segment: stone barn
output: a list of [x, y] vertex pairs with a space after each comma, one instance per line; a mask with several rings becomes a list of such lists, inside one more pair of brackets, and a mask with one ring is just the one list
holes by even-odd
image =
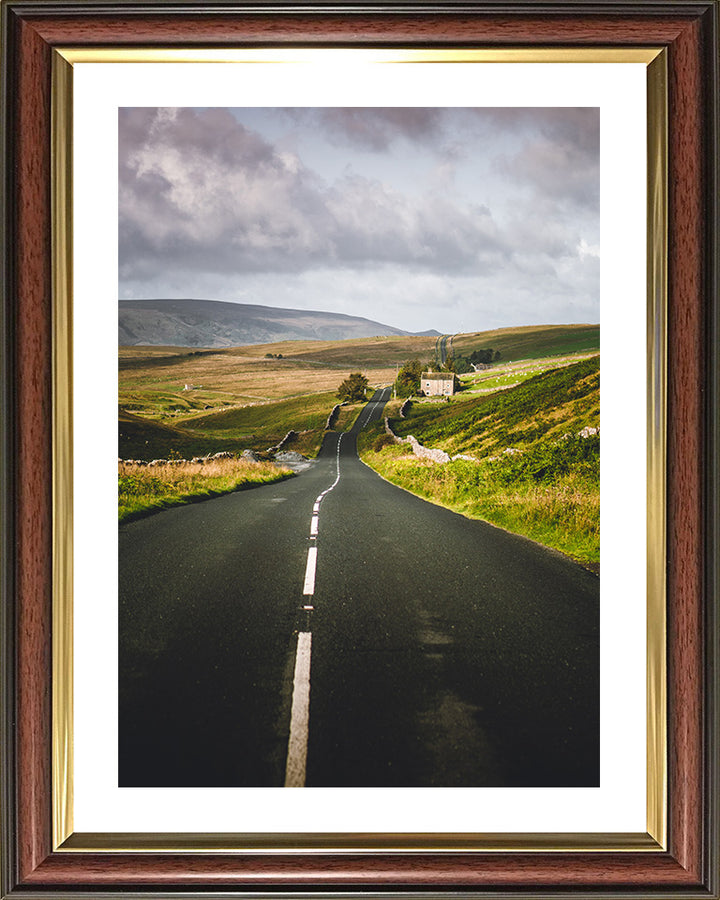
[[420, 389], [423, 394], [427, 396], [446, 396], [453, 395], [455, 391], [455, 378], [454, 373], [434, 373], [426, 372], [421, 375]]

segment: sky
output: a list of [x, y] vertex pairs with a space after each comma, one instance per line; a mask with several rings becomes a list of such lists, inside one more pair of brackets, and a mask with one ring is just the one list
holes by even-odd
[[347, 313], [410, 331], [470, 332], [515, 325], [599, 322], [599, 110], [595, 108], [143, 108], [121, 108], [119, 118], [119, 299], [198, 298]]

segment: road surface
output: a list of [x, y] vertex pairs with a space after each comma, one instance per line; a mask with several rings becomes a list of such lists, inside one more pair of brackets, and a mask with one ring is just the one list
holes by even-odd
[[350, 433], [328, 433], [320, 456], [302, 473], [291, 480], [160, 513], [120, 527], [120, 786], [593, 786], [599, 781], [599, 583], [597, 577], [558, 554], [526, 540], [430, 504], [385, 482], [358, 459], [354, 445], [359, 426], [380, 415], [389, 393], [378, 391]]
[[446, 361], [447, 357], [447, 342], [450, 335], [444, 335], [439, 338], [438, 348], [439, 350], [439, 361], [440, 365], [444, 365]]

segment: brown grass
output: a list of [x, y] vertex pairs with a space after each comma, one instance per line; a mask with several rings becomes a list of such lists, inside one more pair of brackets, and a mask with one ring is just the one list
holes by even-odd
[[161, 509], [211, 497], [236, 490], [246, 486], [269, 483], [289, 477], [293, 473], [290, 469], [267, 462], [253, 462], [242, 459], [223, 459], [197, 463], [185, 461], [171, 462], [155, 466], [140, 466], [135, 464], [120, 462], [118, 466], [119, 498], [119, 519], [124, 521]]

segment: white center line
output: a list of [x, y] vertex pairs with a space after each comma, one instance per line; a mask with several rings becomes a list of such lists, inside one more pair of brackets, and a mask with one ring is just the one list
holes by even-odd
[[305, 595], [313, 595], [315, 586], [315, 578], [317, 559], [317, 546], [313, 546], [309, 548], [308, 553], [304, 584], [303, 593]]
[[286, 766], [285, 787], [304, 787], [306, 774], [310, 690], [311, 632], [299, 632], [294, 675], [290, 730]]
[[[286, 765], [285, 787], [304, 787], [306, 776], [307, 750], [309, 723], [311, 647], [311, 631], [301, 631], [298, 635], [294, 675], [290, 729]], [[342, 439], [342, 433], [338, 438], [336, 454], [336, 463], [337, 469], [335, 481], [316, 498], [311, 521], [310, 537], [316, 539], [318, 533], [320, 504], [326, 495], [336, 487], [340, 479], [340, 447]], [[317, 543], [308, 548], [308, 552], [303, 592], [306, 597], [314, 595], [317, 560]], [[308, 613], [314, 611], [314, 606], [306, 604], [301, 608]]]

